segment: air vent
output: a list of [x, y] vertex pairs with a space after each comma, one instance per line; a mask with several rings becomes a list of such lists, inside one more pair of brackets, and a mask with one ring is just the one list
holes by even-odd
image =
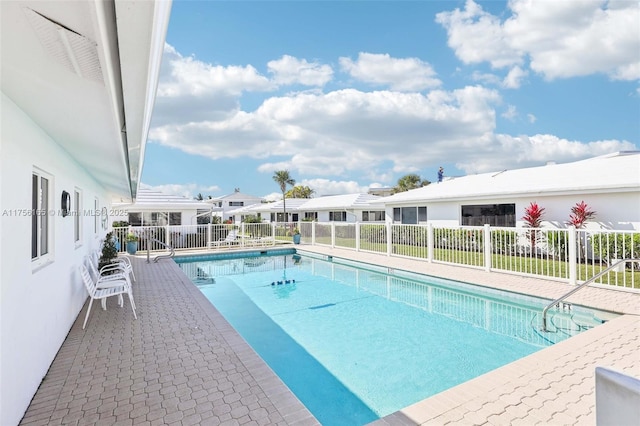
[[102, 73], [97, 51], [97, 44], [88, 38], [52, 20], [29, 8], [24, 8], [24, 12], [46, 53], [65, 68], [83, 78], [104, 84]]

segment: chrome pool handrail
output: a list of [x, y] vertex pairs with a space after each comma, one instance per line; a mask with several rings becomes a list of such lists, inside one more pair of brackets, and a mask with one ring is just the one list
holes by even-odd
[[593, 282], [599, 278], [606, 274], [623, 263], [625, 264], [628, 262], [636, 262], [640, 261], [640, 259], [623, 259], [611, 265], [599, 273], [592, 277], [588, 280], [578, 286], [559, 298], [550, 303], [543, 309], [542, 316], [542, 331], [548, 332], [547, 325], [547, 314], [548, 310], [587, 285]]

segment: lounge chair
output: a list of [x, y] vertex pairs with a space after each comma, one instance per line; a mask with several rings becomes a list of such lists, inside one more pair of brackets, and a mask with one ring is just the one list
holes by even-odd
[[210, 242], [210, 247], [213, 248], [218, 248], [222, 246], [225, 246], [230, 247], [230, 246], [238, 244], [237, 232], [236, 230], [232, 230], [227, 234], [226, 238], [216, 241], [214, 241]]

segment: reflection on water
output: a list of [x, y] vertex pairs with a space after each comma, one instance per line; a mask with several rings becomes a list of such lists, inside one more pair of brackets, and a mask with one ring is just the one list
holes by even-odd
[[198, 284], [213, 283], [216, 277], [282, 271], [281, 278], [272, 281], [273, 273], [268, 279], [276, 296], [281, 299], [288, 298], [301, 282], [292, 277], [297, 273], [325, 278], [339, 284], [355, 287], [358, 291], [365, 292], [396, 302], [465, 322], [497, 334], [505, 335], [539, 346], [547, 346], [602, 323], [592, 310], [577, 308], [550, 311], [551, 333], [544, 333], [539, 330], [541, 312], [547, 301], [540, 299], [480, 288], [470, 285], [436, 279], [437, 283], [427, 282], [431, 277], [420, 279], [419, 275], [405, 274], [401, 276], [379, 272], [338, 263], [335, 259], [331, 262], [295, 255], [269, 256], [184, 263], [179, 264], [189, 278]]

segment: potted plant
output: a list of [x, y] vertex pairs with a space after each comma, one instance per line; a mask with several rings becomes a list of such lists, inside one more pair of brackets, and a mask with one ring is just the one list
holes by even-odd
[[113, 260], [117, 257], [118, 253], [116, 249], [115, 238], [112, 232], [108, 232], [106, 236], [102, 246], [101, 254], [98, 267], [100, 269], [105, 266], [111, 264]]
[[292, 232], [292, 235], [294, 244], [300, 244], [301, 236], [299, 229], [296, 227], [295, 227]]
[[134, 255], [136, 254], [138, 246], [138, 237], [135, 233], [131, 232], [129, 232], [126, 237], [126, 249], [129, 254]]

